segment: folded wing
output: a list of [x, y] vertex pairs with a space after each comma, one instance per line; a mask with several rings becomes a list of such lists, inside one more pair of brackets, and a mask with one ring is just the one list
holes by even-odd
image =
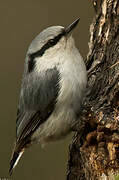
[[23, 138], [26, 142], [26, 138], [28, 140], [34, 131], [45, 121], [46, 121], [52, 112], [56, 103], [59, 90], [59, 85], [60, 75], [56, 67], [49, 69], [45, 72], [40, 73], [36, 76], [32, 73], [28, 74], [27, 76], [23, 77], [19, 104], [19, 108], [17, 116], [16, 126], [17, 142], [23, 141]]

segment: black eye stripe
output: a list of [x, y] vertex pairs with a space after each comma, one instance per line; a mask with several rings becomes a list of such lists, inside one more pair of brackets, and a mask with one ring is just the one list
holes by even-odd
[[36, 53], [29, 54], [28, 67], [29, 74], [34, 68], [35, 64], [34, 58], [39, 57], [41, 57], [45, 52], [45, 51], [51, 47], [52, 47], [58, 43], [61, 38], [65, 35], [65, 30], [63, 30], [62, 33], [61, 33], [58, 35], [53, 39], [48, 40], [48, 42], [44, 45], [43, 45], [41, 49], [35, 52]]
[[33, 58], [40, 56], [42, 56], [47, 49], [57, 44], [57, 43], [62, 37], [63, 36], [65, 35], [65, 31], [64, 31], [58, 35], [53, 39], [48, 40], [48, 42], [44, 45], [43, 45], [41, 49], [34, 53], [30, 54], [30, 57], [35, 57]]
[[29, 74], [34, 68], [35, 64], [34, 58], [33, 57], [29, 57], [28, 62], [28, 70]]

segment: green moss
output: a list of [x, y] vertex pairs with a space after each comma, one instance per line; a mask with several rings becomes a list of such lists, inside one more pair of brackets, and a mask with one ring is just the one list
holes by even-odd
[[119, 174], [115, 176], [115, 180], [119, 180]]

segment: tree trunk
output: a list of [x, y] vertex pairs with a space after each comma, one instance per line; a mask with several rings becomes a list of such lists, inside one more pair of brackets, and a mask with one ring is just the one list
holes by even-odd
[[111, 180], [118, 179], [119, 167], [119, 0], [92, 0], [95, 11], [95, 16], [93, 21], [90, 27], [90, 34], [91, 34], [89, 46], [89, 52], [87, 56], [86, 64], [88, 73], [88, 90], [86, 98], [83, 104], [83, 108], [82, 113], [80, 119], [80, 124], [77, 132], [74, 137], [69, 149], [69, 158], [68, 165], [67, 180]]

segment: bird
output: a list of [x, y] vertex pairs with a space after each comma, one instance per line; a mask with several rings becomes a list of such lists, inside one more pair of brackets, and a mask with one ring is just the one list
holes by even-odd
[[31, 43], [27, 51], [25, 60], [23, 76], [22, 78], [20, 95], [19, 99], [17, 115], [16, 124], [16, 138], [14, 147], [12, 155], [10, 162], [9, 174], [12, 175], [13, 170], [16, 166], [20, 158], [26, 149], [33, 145], [38, 143], [42, 146], [50, 142], [56, 141], [62, 139], [72, 131], [75, 126], [77, 122], [80, 122], [80, 111], [85, 94], [87, 82], [87, 76], [86, 67], [82, 57], [79, 52], [75, 45], [75, 42], [72, 33], [78, 23], [80, 18], [78, 18], [71, 24], [66, 27], [60, 26], [52, 26], [48, 27], [42, 31], [36, 37]]

